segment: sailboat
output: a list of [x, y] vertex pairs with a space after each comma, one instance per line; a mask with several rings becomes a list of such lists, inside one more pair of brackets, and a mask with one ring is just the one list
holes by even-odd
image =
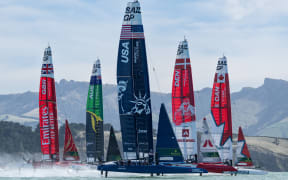
[[94, 164], [101, 163], [104, 159], [104, 141], [103, 118], [103, 107], [102, 86], [101, 73], [100, 60], [98, 59], [93, 65], [92, 73], [89, 86], [87, 99], [86, 114], [86, 144], [87, 164]]
[[112, 125], [110, 128], [110, 133], [108, 146], [106, 158], [106, 162], [115, 161], [121, 160], [122, 159], [119, 147], [117, 141], [114, 131], [114, 129]]
[[54, 73], [52, 59], [52, 51], [49, 45], [45, 50], [42, 65], [40, 82], [39, 97], [39, 118], [40, 138], [41, 142], [42, 162], [35, 162], [32, 164], [35, 168], [43, 165], [53, 165], [54, 163], [59, 161], [59, 148], [58, 125], [57, 113], [56, 96], [54, 76]]
[[[212, 136], [212, 141], [207, 139], [207, 145], [206, 142], [201, 142], [201, 150], [202, 158], [204, 154], [204, 160], [196, 166], [206, 169], [208, 172], [221, 173], [226, 173], [235, 174], [237, 170], [232, 166], [232, 157], [233, 153], [232, 148], [232, 122], [231, 111], [230, 92], [228, 75], [227, 64], [227, 60], [225, 56], [219, 58], [216, 70], [212, 92], [211, 101], [211, 114], [205, 119], [205, 123], [209, 126], [207, 133]], [[213, 158], [209, 158], [213, 162], [207, 162], [207, 154], [205, 154], [205, 149], [208, 150], [207, 146], [210, 146], [213, 153]], [[218, 155], [215, 151], [215, 147], [218, 153]], [[204, 137], [207, 137], [204, 132]], [[214, 162], [219, 160], [219, 162]], [[206, 145], [206, 148], [203, 147]]]
[[[139, 1], [135, 0], [132, 2], [128, 2], [125, 13], [120, 38], [118, 56], [117, 71], [118, 100], [123, 150], [123, 161], [117, 161], [105, 163], [97, 167], [101, 172], [105, 171], [105, 176], [107, 177], [109, 171], [132, 173], [148, 173], [152, 175], [154, 173], [158, 174], [163, 173], [177, 173], [181, 167], [173, 167], [155, 164], [154, 157], [152, 127], [152, 120], [150, 96], [149, 78], [144, 35], [141, 17], [141, 10]], [[183, 169], [188, 169], [184, 167]]]
[[216, 70], [212, 92], [211, 101], [211, 115], [207, 119], [210, 131], [222, 162], [232, 166], [232, 157], [233, 153], [232, 150], [232, 123], [231, 108], [230, 93], [228, 73], [227, 66], [227, 59], [224, 55], [223, 57], [219, 58]]
[[209, 130], [209, 129], [206, 118], [203, 118], [202, 125], [202, 131], [200, 143], [199, 154], [199, 160], [200, 162], [209, 163], [221, 163], [221, 159], [219, 155], [218, 151], [214, 144], [214, 141]]
[[[197, 168], [197, 164], [187, 164], [184, 160], [179, 144], [175, 135], [171, 124], [165, 107], [163, 103], [161, 105], [159, 117], [158, 130], [157, 136], [156, 151], [156, 164], [164, 165], [170, 167], [171, 167], [171, 171], [175, 171], [175, 173], [207, 173], [207, 171], [203, 169], [199, 168]], [[172, 166], [173, 167], [182, 167], [178, 169], [172, 169]]]
[[245, 174], [262, 175], [267, 174], [267, 172], [265, 171], [259, 170], [254, 167], [246, 141], [241, 127], [239, 127], [238, 136], [237, 146], [236, 155], [237, 162], [236, 162], [237, 174]]
[[232, 172], [237, 170], [231, 166], [229, 166], [219, 163], [221, 160], [218, 151], [214, 145], [209, 137], [208, 129], [206, 121], [203, 121], [205, 127], [206, 135], [202, 136], [202, 138], [206, 138], [206, 141], [202, 142], [201, 140], [200, 149], [201, 161], [198, 161], [197, 136], [196, 125], [196, 121], [195, 106], [193, 84], [192, 77], [192, 73], [189, 54], [188, 43], [186, 39], [183, 40], [185, 41], [181, 41], [178, 47], [173, 79], [172, 86], [172, 114], [174, 126], [174, 130], [179, 144], [185, 160], [193, 165], [197, 164], [197, 168], [200, 168], [208, 170], [208, 172], [222, 173], [226, 171]]
[[184, 159], [176, 137], [173, 130], [167, 113], [164, 104], [161, 104], [159, 119], [158, 126], [157, 140], [156, 147], [156, 161], [157, 163], [166, 162], [184, 162]]
[[181, 150], [183, 154], [184, 160], [193, 161], [197, 162], [197, 140], [196, 121], [195, 106], [193, 85], [192, 76], [188, 46], [188, 42], [185, 38], [184, 41], [181, 41], [178, 47], [175, 65], [172, 86], [172, 117], [174, 125], [174, 129], [178, 143], [179, 143]]
[[77, 148], [74, 142], [71, 131], [69, 127], [68, 121], [66, 119], [65, 124], [65, 139], [64, 143], [63, 160], [66, 161], [79, 161], [80, 159]]
[[229, 173], [234, 174], [238, 170], [233, 167], [229, 165], [225, 164], [223, 164], [220, 157], [209, 129], [206, 118], [204, 118], [202, 122], [202, 131], [200, 143], [199, 154], [200, 155], [199, 160], [198, 166], [196, 167], [205, 169], [210, 173]]

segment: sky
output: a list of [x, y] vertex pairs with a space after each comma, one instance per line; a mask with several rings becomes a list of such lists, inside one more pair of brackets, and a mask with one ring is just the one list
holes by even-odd
[[[288, 0], [282, 0], [140, 0], [142, 11], [142, 19], [146, 41], [147, 53], [150, 74], [150, 83], [152, 91], [171, 92], [172, 78], [178, 43], [186, 37], [188, 41], [192, 68], [192, 73], [195, 91], [203, 88], [212, 86], [218, 58], [225, 54], [228, 60], [228, 67], [231, 92], [239, 91], [243, 87], [257, 87], [262, 85], [265, 77], [288, 80]], [[80, 81], [89, 81], [93, 63], [99, 57], [102, 64], [102, 83], [116, 84], [116, 63], [121, 26], [125, 8], [128, 0], [43, 0], [39, 1], [31, 0], [0, 0], [0, 94], [17, 93], [28, 91], [38, 92], [41, 65], [44, 49], [50, 44], [52, 50], [55, 75], [55, 79], [58, 83], [61, 79]]]

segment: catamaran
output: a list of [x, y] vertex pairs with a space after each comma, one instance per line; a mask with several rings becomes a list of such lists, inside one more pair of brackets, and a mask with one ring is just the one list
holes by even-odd
[[[199, 162], [198, 158], [196, 120], [195, 106], [193, 85], [192, 76], [192, 71], [190, 61], [189, 51], [188, 47], [188, 43], [186, 39], [183, 40], [185, 41], [181, 41], [178, 47], [176, 60], [175, 64], [173, 80], [172, 85], [172, 114], [174, 126], [174, 130], [183, 155], [185, 161], [194, 164], [198, 163], [196, 167], [205, 169], [209, 172], [221, 173], [225, 171], [236, 171], [236, 169], [231, 166], [221, 164], [221, 161], [217, 149], [213, 149], [209, 148], [212, 144], [210, 140], [206, 139], [206, 143], [201, 141], [200, 152], [201, 158]], [[212, 155], [216, 157], [204, 157], [202, 156], [212, 156]], [[208, 138], [208, 136], [203, 136], [202, 138]], [[206, 120], [204, 125], [207, 125]], [[215, 160], [219, 162], [215, 163]]]
[[206, 118], [204, 118], [202, 122], [202, 132], [200, 141], [199, 156], [199, 162], [197, 167], [206, 169], [208, 172], [215, 173], [222, 173], [226, 172], [234, 174], [238, 170], [233, 167], [229, 165], [225, 164], [223, 164], [220, 157], [209, 129]]
[[40, 82], [39, 97], [39, 118], [40, 138], [41, 142], [42, 162], [33, 162], [33, 167], [49, 166], [54, 164], [59, 161], [59, 147], [58, 124], [57, 113], [56, 96], [54, 74], [52, 59], [52, 51], [49, 45], [45, 50], [42, 65]]
[[256, 169], [255, 170], [255, 166], [253, 164], [247, 144], [241, 127], [239, 127], [238, 136], [237, 146], [236, 157], [237, 162], [236, 162], [237, 174], [248, 174], [257, 175], [261, 175], [268, 174], [266, 173], [268, 172]]
[[[125, 13], [120, 38], [118, 55], [117, 70], [118, 100], [123, 150], [123, 161], [117, 161], [101, 164], [103, 165], [98, 166], [98, 170], [105, 171], [106, 178], [109, 171], [132, 173], [147, 173], [153, 175], [153, 173], [159, 174], [162, 173], [183, 173], [183, 170], [187, 167], [174, 167], [155, 164], [154, 160], [152, 119], [150, 96], [149, 78], [144, 35], [143, 27], [141, 17], [141, 10], [139, 1], [136, 0], [132, 2], [128, 2]], [[193, 173], [191, 168], [187, 168], [191, 170], [189, 173]]]
[[211, 101], [211, 114], [207, 119], [210, 131], [216, 147], [219, 153], [220, 158], [222, 163], [225, 163], [232, 166], [232, 157], [233, 153], [232, 148], [232, 123], [231, 108], [230, 93], [228, 73], [227, 66], [227, 60], [225, 56], [219, 58], [216, 70], [212, 92]]
[[102, 86], [101, 73], [100, 60], [98, 59], [93, 65], [92, 73], [89, 86], [87, 99], [86, 116], [86, 144], [87, 164], [96, 164], [101, 163], [104, 159], [104, 141], [103, 118], [103, 107]]
[[[197, 168], [197, 164], [189, 164], [185, 162], [178, 142], [173, 130], [172, 126], [170, 122], [168, 114], [164, 105], [165, 104], [161, 104], [158, 127], [157, 139], [156, 148], [156, 164], [164, 165], [170, 167], [172, 172], [175, 171], [175, 173], [200, 173], [201, 176], [203, 172], [204, 173], [207, 173], [207, 171], [201, 168]], [[182, 167], [180, 168], [176, 169], [178, 168], [176, 167]]]
[[[202, 144], [201, 150], [204, 150], [201, 154], [204, 155], [204, 161], [197, 166], [208, 170], [209, 172], [222, 173], [227, 173], [234, 174], [237, 170], [232, 167], [232, 158], [233, 154], [232, 147], [232, 123], [231, 110], [230, 93], [228, 73], [227, 66], [227, 60], [225, 56], [219, 58], [216, 70], [212, 92], [211, 101], [211, 113], [207, 119], [207, 123], [209, 127], [209, 134], [211, 134], [213, 141], [207, 141], [207, 144]], [[214, 157], [212, 162], [205, 162], [208, 154], [205, 151], [203, 146], [211, 146], [211, 145], [215, 146], [218, 152], [217, 156], [214, 151]], [[220, 162], [214, 162], [218, 160], [218, 154], [220, 158]], [[204, 135], [205, 138], [205, 132]]]
[[185, 38], [184, 41], [181, 41], [178, 47], [175, 65], [172, 86], [172, 117], [174, 125], [174, 131], [182, 153], [185, 161], [190, 161], [197, 162], [197, 140], [196, 121], [195, 106], [193, 85], [192, 76], [188, 46], [188, 42]]

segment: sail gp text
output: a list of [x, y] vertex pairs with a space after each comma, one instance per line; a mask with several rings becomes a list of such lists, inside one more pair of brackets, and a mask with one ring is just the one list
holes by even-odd
[[125, 13], [127, 14], [125, 15], [124, 16], [124, 21], [130, 21], [130, 20], [135, 18], [135, 15], [133, 14], [141, 14], [141, 12], [140, 7], [134, 7], [130, 8], [132, 7], [127, 7]]

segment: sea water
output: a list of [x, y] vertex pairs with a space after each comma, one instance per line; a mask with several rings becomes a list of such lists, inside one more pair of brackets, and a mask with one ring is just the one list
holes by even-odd
[[288, 173], [284, 172], [270, 172], [266, 175], [239, 175], [235, 176], [218, 174], [203, 174], [203, 176], [199, 176], [199, 174], [172, 175], [156, 176], [150, 177], [150, 175], [121, 173], [109, 172], [108, 174], [108, 178], [101, 176], [99, 171], [90, 169], [84, 170], [76, 170], [67, 168], [49, 169], [37, 169], [27, 168], [23, 169], [19, 168], [12, 169], [0, 169], [0, 180], [45, 180], [98, 180], [102, 179], [102, 180], [106, 179], [125, 180], [148, 179], [155, 180], [153, 179], [162, 180], [160, 179], [167, 180], [171, 179], [192, 180], [226, 180], [230, 179], [237, 180], [282, 180], [288, 180]]

